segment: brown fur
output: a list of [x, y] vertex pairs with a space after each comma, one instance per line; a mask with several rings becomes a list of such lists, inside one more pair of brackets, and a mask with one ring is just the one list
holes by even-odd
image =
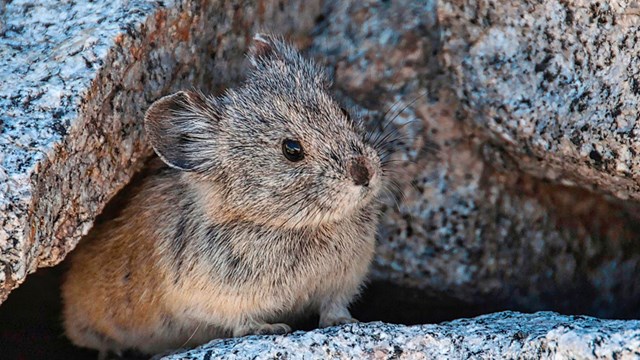
[[[279, 40], [259, 34], [251, 58], [254, 68], [244, 87], [230, 91], [218, 99], [184, 91], [157, 101], [149, 110], [144, 122], [151, 142], [159, 156], [170, 166], [147, 178], [118, 218], [98, 226], [72, 255], [71, 267], [63, 287], [64, 324], [68, 337], [79, 346], [115, 352], [131, 348], [150, 353], [199, 344], [216, 337], [291, 331], [283, 322], [305, 311], [320, 313], [320, 327], [355, 321], [346, 308], [360, 289], [373, 255], [377, 212], [374, 200], [382, 186], [383, 175], [377, 151], [366, 142], [361, 130], [325, 92], [329, 82], [321, 71]], [[303, 143], [305, 158], [292, 163], [282, 155], [282, 140], [293, 138]]]

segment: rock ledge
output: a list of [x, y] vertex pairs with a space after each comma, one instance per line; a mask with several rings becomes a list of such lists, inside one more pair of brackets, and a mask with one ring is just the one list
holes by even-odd
[[331, 358], [420, 359], [443, 358], [459, 359], [482, 358], [558, 359], [571, 358], [598, 358], [628, 359], [640, 357], [640, 321], [603, 320], [582, 316], [566, 316], [551, 312], [528, 314], [513, 312], [501, 312], [468, 319], [462, 319], [435, 325], [404, 326], [377, 322], [354, 324], [305, 332], [300, 331], [284, 336], [253, 336], [242, 338], [215, 340], [198, 348], [164, 357], [165, 360], [191, 359], [271, 359], [275, 358], [294, 359]]

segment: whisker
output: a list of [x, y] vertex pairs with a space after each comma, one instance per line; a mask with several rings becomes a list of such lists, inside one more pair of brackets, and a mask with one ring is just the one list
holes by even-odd
[[417, 102], [419, 100], [427, 96], [428, 94], [428, 92], [427, 91], [423, 91], [422, 93], [418, 95], [413, 99], [404, 107], [391, 118], [393, 119], [397, 118], [400, 114]]
[[401, 210], [401, 202], [404, 202], [404, 199], [401, 200], [397, 198], [399, 194], [401, 198], [402, 196], [401, 192], [398, 193], [398, 194], [391, 189], [392, 184], [389, 185], [391, 186], [385, 187], [384, 191], [384, 195], [388, 198], [393, 202], [392, 204], [397, 210], [399, 213]]
[[[389, 137], [399, 134], [402, 129], [408, 125], [412, 124], [418, 121], [418, 118], [414, 118], [400, 125], [388, 132], [383, 134], [382, 132], [378, 135], [373, 143], [374, 148], [379, 148], [382, 146], [386, 146], [388, 142]], [[405, 136], [404, 139], [408, 140], [411, 139], [409, 136]]]
[[[417, 96], [413, 99], [410, 102], [394, 115], [390, 117], [382, 127], [381, 132], [381, 133], [385, 133], [384, 132], [389, 125], [403, 112], [408, 108], [414, 104], [419, 100], [429, 94], [425, 90], [423, 93]], [[389, 111], [387, 111], [381, 116], [384, 120]], [[396, 104], [398, 103], [397, 101]]]
[[[419, 163], [414, 160], [406, 159], [389, 159], [381, 163], [383, 167], [387, 165], [404, 164], [419, 165], [417, 164]], [[394, 172], [394, 171], [397, 172], [397, 170], [391, 169], [386, 169], [386, 170]]]
[[198, 323], [198, 324], [196, 328], [189, 338], [178, 348], [182, 348], [187, 345], [187, 344], [194, 336], [199, 329], [201, 324], [202, 323]]

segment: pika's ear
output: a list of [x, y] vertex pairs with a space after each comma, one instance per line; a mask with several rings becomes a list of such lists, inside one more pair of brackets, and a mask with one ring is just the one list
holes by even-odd
[[251, 63], [255, 66], [257, 65], [258, 59], [263, 58], [267, 59], [272, 57], [275, 55], [276, 51], [273, 37], [269, 35], [261, 33], [256, 33], [253, 38], [253, 43], [251, 47], [249, 52], [249, 56]]
[[219, 116], [212, 101], [198, 92], [186, 91], [181, 91], [172, 95], [166, 96], [153, 103], [146, 113], [144, 123], [147, 136], [156, 153], [165, 163], [174, 168], [185, 171], [193, 171], [203, 168], [207, 159], [203, 155], [205, 143], [215, 135], [215, 125]]

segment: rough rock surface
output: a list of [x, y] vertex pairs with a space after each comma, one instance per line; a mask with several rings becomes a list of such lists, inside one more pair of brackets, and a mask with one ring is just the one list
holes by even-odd
[[[0, 12], [0, 68], [5, 80], [0, 87], [0, 301], [34, 269], [59, 262], [91, 225], [103, 205], [128, 179], [148, 152], [140, 128], [143, 110], [156, 98], [178, 88], [193, 87], [218, 91], [238, 80], [248, 39], [257, 27], [287, 34], [334, 71], [336, 87], [346, 104], [369, 110], [372, 128], [396, 131], [401, 139], [395, 145], [394, 167], [398, 184], [384, 210], [372, 278], [474, 303], [488, 303], [524, 309], [548, 308], [607, 316], [640, 316], [640, 245], [640, 211], [636, 203], [614, 200], [580, 189], [557, 184], [568, 176], [551, 176], [552, 171], [585, 170], [584, 182], [571, 181], [585, 186], [611, 180], [609, 192], [633, 198], [634, 159], [627, 162], [632, 176], [610, 172], [611, 166], [572, 162], [560, 147], [536, 147], [535, 157], [531, 151], [538, 129], [525, 124], [553, 115], [557, 109], [542, 104], [555, 99], [551, 85], [536, 91], [526, 117], [509, 106], [510, 88], [528, 84], [517, 66], [529, 66], [525, 60], [508, 62], [517, 76], [508, 79], [506, 68], [469, 55], [468, 40], [500, 41], [481, 34], [493, 24], [507, 24], [516, 42], [502, 43], [538, 51], [543, 41], [568, 43], [560, 37], [545, 39], [538, 30], [522, 29], [517, 21], [530, 22], [522, 1], [495, 9], [492, 2], [415, 1], [410, 0], [347, 2], [329, 0], [308, 2], [244, 1], [130, 1], [75, 3], [12, 1]], [[561, 10], [553, 0], [530, 5], [535, 15], [554, 10], [549, 21], [534, 26], [578, 31], [615, 36], [613, 30], [634, 30], [635, 20], [625, 15], [591, 22], [583, 16], [582, 2], [565, 2]], [[582, 105], [576, 104], [572, 121], [607, 119], [608, 99], [589, 94]], [[596, 65], [575, 70], [586, 86], [601, 86], [616, 74]], [[633, 78], [608, 90], [620, 98], [626, 111], [634, 99]], [[613, 143], [628, 136], [617, 132], [615, 136], [591, 137], [594, 145], [622, 149]], [[543, 74], [563, 64], [558, 50], [544, 65], [541, 81], [561, 81]], [[636, 43], [615, 50], [617, 62], [631, 62]], [[569, 18], [581, 26], [571, 30], [553, 19], [574, 6]], [[501, 126], [489, 115], [494, 107], [508, 112]], [[558, 114], [559, 131], [570, 131], [572, 124]], [[507, 134], [528, 146], [512, 146], [502, 134]], [[497, 87], [485, 98], [483, 87]], [[587, 52], [598, 44], [582, 43]], [[524, 127], [515, 127], [512, 119], [518, 119]], [[618, 2], [607, 5], [620, 11]], [[567, 159], [566, 170], [557, 166]], [[616, 120], [630, 115], [621, 111]], [[610, 134], [599, 127], [594, 133]], [[494, 72], [475, 79], [483, 71]], [[485, 49], [505, 50], [505, 46]]]
[[[640, 214], [637, 204], [625, 203], [583, 190], [540, 179], [521, 171], [519, 158], [508, 157], [466, 111], [473, 106], [459, 103], [456, 83], [451, 78], [451, 55], [443, 52], [440, 34], [448, 31], [437, 17], [453, 11], [448, 1], [379, 1], [350, 2], [328, 1], [325, 5], [326, 21], [319, 26], [310, 51], [333, 70], [337, 89], [344, 94], [345, 102], [357, 104], [372, 112], [373, 127], [382, 127], [379, 117], [390, 108], [385, 120], [402, 141], [395, 144], [395, 175], [398, 186], [383, 215], [372, 279], [423, 289], [427, 294], [458, 299], [471, 304], [486, 304], [491, 308], [552, 309], [564, 312], [594, 314], [606, 317], [638, 317], [640, 313], [637, 300], [640, 296], [640, 249], [637, 239], [640, 234]], [[527, 46], [524, 37], [532, 31], [513, 29], [523, 39], [519, 46]], [[458, 7], [472, 6], [460, 1]], [[609, 106], [603, 99], [600, 106]], [[463, 28], [462, 20], [455, 23]], [[540, 116], [546, 116], [545, 107]], [[471, 23], [470, 28], [481, 26]]]
[[284, 336], [253, 336], [242, 338], [215, 340], [196, 349], [164, 357], [165, 360], [192, 359], [310, 359], [321, 358], [344, 359], [500, 359], [632, 359], [640, 357], [640, 321], [616, 321], [577, 316], [564, 316], [549, 312], [526, 314], [503, 312], [467, 319], [463, 319], [437, 325], [408, 326], [387, 324], [378, 322], [354, 324], [305, 332], [297, 332]]
[[568, 184], [575, 184], [613, 194], [619, 198], [640, 200], [640, 114], [640, 3], [636, 1], [565, 1], [561, 0], [531, 1], [456, 1], [440, 1], [438, 15], [442, 30], [443, 59], [453, 79], [453, 86], [463, 106], [480, 131], [487, 133], [501, 148], [516, 159], [519, 168], [535, 175]]
[[113, 194], [127, 182], [150, 150], [143, 140], [141, 124], [144, 111], [153, 100], [174, 90], [192, 87], [217, 90], [237, 80], [247, 44], [256, 28], [265, 27], [285, 34], [294, 32], [301, 40], [312, 26], [320, 8], [317, 1], [291, 1], [286, 4], [275, 1], [143, 1], [139, 0], [78, 2], [40, 1], [36, 3], [18, 0], [2, 4], [0, 15], [0, 116], [0, 302], [37, 267], [53, 265], [61, 261], [91, 226], [93, 220]]

